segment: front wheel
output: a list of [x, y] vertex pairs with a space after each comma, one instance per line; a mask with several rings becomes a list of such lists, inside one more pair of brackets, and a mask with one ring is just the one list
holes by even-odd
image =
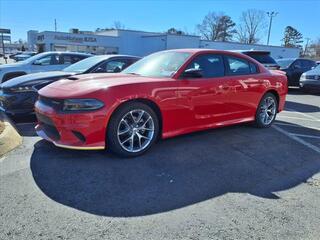
[[145, 104], [137, 102], [131, 102], [133, 103], [128, 103], [118, 109], [115, 113], [111, 118], [107, 131], [107, 144], [111, 151], [123, 157], [134, 157], [142, 154], [148, 150], [156, 140], [159, 133], [159, 122], [157, 116], [151, 107]]
[[271, 126], [276, 117], [277, 112], [278, 104], [277, 100], [274, 94], [270, 93], [266, 93], [263, 97], [260, 102], [257, 109], [255, 119], [255, 125], [260, 128], [266, 128]]

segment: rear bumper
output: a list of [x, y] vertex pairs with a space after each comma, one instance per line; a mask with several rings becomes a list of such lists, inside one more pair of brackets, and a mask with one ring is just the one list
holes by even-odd
[[38, 124], [35, 128], [37, 134], [41, 137], [55, 144], [56, 146], [64, 148], [82, 150], [96, 150], [105, 149], [106, 120], [105, 119], [103, 110], [93, 112], [65, 114], [56, 112], [53, 108], [42, 104], [37, 101], [35, 105], [35, 110], [38, 121]]

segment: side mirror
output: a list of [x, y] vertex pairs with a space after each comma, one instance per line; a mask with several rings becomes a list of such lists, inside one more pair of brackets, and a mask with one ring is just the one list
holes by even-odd
[[40, 61], [36, 60], [33, 62], [33, 65], [42, 65]]
[[193, 68], [189, 69], [188, 69], [183, 72], [182, 75], [183, 78], [201, 78], [203, 77], [203, 73], [202, 69], [198, 69]]
[[99, 67], [93, 72], [98, 73], [105, 73], [105, 70], [103, 68]]

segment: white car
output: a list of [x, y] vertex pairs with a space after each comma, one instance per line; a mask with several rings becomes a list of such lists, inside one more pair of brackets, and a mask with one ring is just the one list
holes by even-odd
[[31, 57], [23, 61], [11, 64], [5, 64], [0, 66], [0, 83], [4, 82], [15, 77], [31, 73], [51, 71], [56, 71], [61, 70], [68, 66], [92, 55], [90, 54], [71, 52], [44, 52]]

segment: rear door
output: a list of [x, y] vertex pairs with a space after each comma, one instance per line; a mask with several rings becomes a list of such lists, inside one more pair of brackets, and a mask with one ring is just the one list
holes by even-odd
[[231, 88], [229, 92], [227, 97], [230, 114], [232, 114], [234, 119], [238, 119], [249, 120], [246, 118], [252, 118], [255, 114], [258, 99], [261, 97], [261, 91], [263, 91], [263, 76], [259, 76], [259, 70], [258, 66], [254, 63], [243, 58], [233, 56], [229, 55], [225, 55], [226, 73], [227, 80]]

